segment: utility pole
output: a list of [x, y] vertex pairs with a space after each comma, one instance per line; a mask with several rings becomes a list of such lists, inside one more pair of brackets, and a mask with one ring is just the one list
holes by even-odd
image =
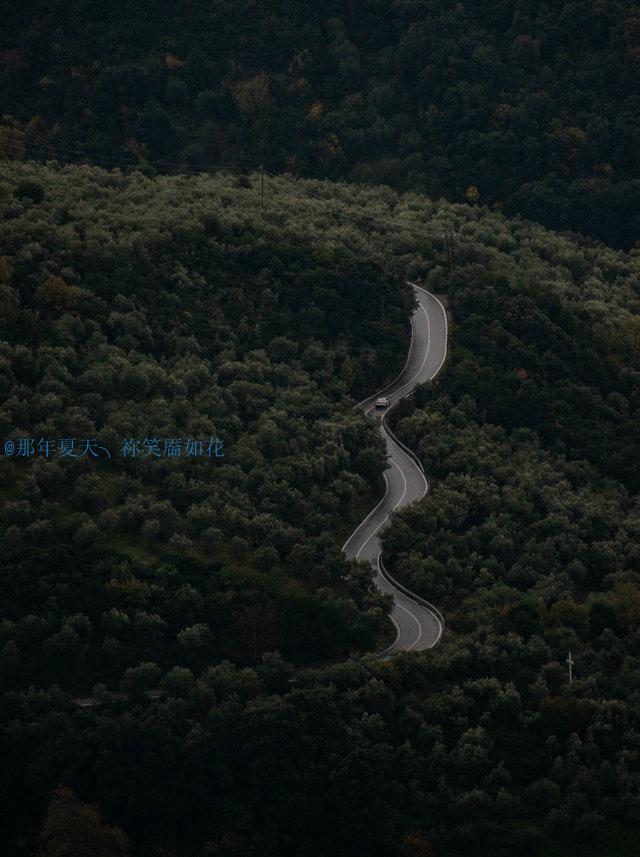
[[451, 251], [451, 266], [452, 270], [455, 269], [455, 240], [456, 234], [451, 223], [449, 225]]
[[571, 652], [570, 653], [569, 651], [568, 656], [566, 661], [568, 665], [569, 675], [569, 683], [571, 683], [573, 678], [573, 670], [572, 670], [574, 663]]
[[261, 209], [265, 208], [264, 207], [264, 167], [262, 163], [260, 165], [261, 187]]
[[445, 246], [447, 257], [447, 268], [448, 274], [455, 269], [455, 265], [454, 239], [456, 234], [451, 223], [448, 222], [444, 224], [443, 236], [445, 241]]

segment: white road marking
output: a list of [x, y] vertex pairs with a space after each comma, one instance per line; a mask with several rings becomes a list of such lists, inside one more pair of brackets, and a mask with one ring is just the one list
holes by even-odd
[[408, 645], [407, 651], [413, 649], [414, 647], [419, 641], [422, 635], [422, 625], [417, 617], [407, 608], [403, 605], [397, 600], [393, 602], [395, 606], [403, 610], [413, 619], [414, 619], [418, 627], [418, 636], [414, 642], [409, 646]]
[[[403, 455], [409, 459], [414, 467], [415, 463], [411, 460], [411, 458], [405, 451], [401, 449], [392, 437], [387, 433], [383, 425], [382, 427], [384, 431], [385, 435], [398, 451]], [[424, 498], [424, 497], [428, 491], [428, 482], [424, 473], [419, 469], [421, 468], [416, 467], [418, 471], [424, 482], [425, 487], [422, 495], [418, 501]]]
[[[381, 552], [379, 550], [376, 561], [378, 574], [394, 595], [394, 605], [407, 613], [416, 623], [419, 629], [417, 638], [406, 649], [410, 650], [417, 646], [423, 635], [423, 626], [419, 618], [400, 602], [397, 597], [400, 592], [382, 572], [380, 563]], [[409, 364], [414, 349], [416, 326], [414, 313], [411, 322], [411, 342], [405, 365], [397, 378], [377, 393], [359, 402], [356, 408], [370, 402], [371, 406], [365, 408], [365, 413], [370, 414], [375, 408], [374, 400], [400, 381]], [[401, 506], [408, 490], [408, 483], [404, 471], [393, 458], [389, 457], [390, 464], [399, 471], [403, 481], [403, 491], [399, 500], [374, 529], [360, 547], [355, 558], [359, 559], [362, 552], [371, 539], [379, 532], [394, 511]], [[411, 379], [402, 383], [391, 395], [398, 401], [404, 396], [398, 395], [408, 387], [414, 388], [414, 383], [423, 371], [431, 349], [431, 325], [429, 315], [421, 302], [420, 309], [424, 314], [427, 324], [427, 348], [420, 367]], [[448, 343], [448, 328], [446, 310], [439, 299], [425, 289], [414, 284], [409, 284], [433, 299], [441, 309], [444, 323], [444, 348], [442, 358], [437, 368], [424, 380], [432, 380], [440, 371], [446, 359]], [[390, 490], [387, 467], [383, 474], [386, 485], [385, 495], [345, 542], [343, 549], [360, 533], [370, 519], [380, 508], [388, 498]], [[407, 453], [403, 450], [389, 433], [381, 419], [381, 428], [384, 435], [396, 451], [408, 458], [422, 476], [424, 483], [424, 489], [421, 500], [429, 490], [429, 484], [423, 471]], [[396, 641], [377, 656], [381, 656], [395, 649], [401, 633], [400, 627], [392, 615], [389, 615], [396, 629]], [[444, 625], [438, 616], [430, 610], [426, 604], [420, 604], [434, 618], [440, 631], [437, 639], [428, 648], [433, 647], [438, 641], [444, 629]], [[412, 603], [410, 596], [402, 594]]]
[[[403, 471], [393, 459], [391, 459], [391, 464], [399, 471], [404, 483], [403, 492], [401, 498], [372, 532], [361, 546], [356, 555], [356, 559], [359, 559], [360, 554], [369, 541], [375, 536], [390, 516], [401, 504], [406, 494], [407, 488], [407, 481]], [[384, 476], [388, 489], [389, 485], [385, 470]], [[387, 491], [383, 500], [387, 497]]]
[[440, 307], [441, 308], [444, 320], [444, 330], [445, 338], [443, 354], [442, 358], [438, 367], [430, 378], [430, 381], [437, 376], [445, 362], [448, 349], [448, 324], [446, 310], [441, 301], [433, 294], [421, 287], [414, 284], [410, 284], [414, 287], [418, 289], [435, 300]]
[[[398, 389], [393, 391], [390, 395], [395, 396], [402, 390], [413, 383], [420, 375], [428, 358], [431, 345], [430, 324], [429, 316], [421, 304], [419, 309], [424, 313], [427, 324], [427, 348], [421, 366], [413, 377], [401, 385]], [[357, 407], [371, 400], [372, 401], [386, 391], [400, 380], [409, 362], [413, 348], [414, 336], [414, 328], [412, 322], [412, 338], [408, 358], [402, 371], [395, 380], [382, 390], [358, 403]], [[375, 401], [365, 412], [368, 416], [375, 408]], [[403, 396], [398, 397], [403, 399]]]
[[[377, 397], [381, 395], [394, 385], [403, 375], [409, 362], [413, 350], [414, 334], [414, 318], [412, 314], [411, 321], [411, 337], [410, 344], [404, 366], [396, 378], [392, 381], [384, 388], [374, 395]], [[374, 397], [370, 396], [357, 403], [355, 407], [358, 407]], [[408, 285], [414, 287], [414, 284], [408, 282]]]
[[428, 358], [431, 346], [431, 330], [429, 317], [426, 311], [421, 304], [420, 308], [424, 314], [427, 322], [427, 348], [422, 362], [420, 367], [414, 376], [409, 380], [401, 385], [392, 395], [396, 395], [407, 387], [412, 385], [418, 378], [420, 376]]
[[[414, 642], [409, 646], [407, 650], [412, 649], [420, 640], [422, 636], [423, 627], [418, 617], [402, 604], [400, 602], [397, 598], [394, 598], [394, 606], [403, 610], [413, 618], [418, 627], [418, 635]], [[377, 566], [378, 572], [383, 579], [385, 579], [381, 569], [380, 563], [381, 551], [379, 551], [377, 557]], [[396, 643], [400, 635], [400, 629], [398, 625], [391, 615], [390, 617], [396, 626], [397, 630], [397, 635], [396, 640], [393, 645]], [[390, 585], [388, 581], [386, 582]]]
[[[387, 490], [384, 495], [375, 507], [368, 514], [365, 518], [348, 538], [342, 547], [343, 552], [349, 543], [359, 532], [373, 515], [377, 512], [379, 508], [385, 501], [387, 497]], [[383, 475], [388, 489], [388, 483], [385, 470]]]

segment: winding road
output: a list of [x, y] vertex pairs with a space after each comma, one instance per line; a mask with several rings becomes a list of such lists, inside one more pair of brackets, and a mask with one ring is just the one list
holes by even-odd
[[[385, 472], [386, 490], [384, 497], [346, 541], [342, 549], [350, 559], [368, 560], [376, 570], [375, 583], [381, 591], [392, 594], [394, 602], [390, 617], [396, 628], [397, 636], [393, 644], [377, 655], [382, 658], [403, 650], [421, 651], [433, 647], [439, 640], [444, 630], [444, 620], [438, 608], [409, 591], [391, 577], [384, 565], [380, 549], [379, 534], [387, 523], [393, 511], [422, 499], [428, 491], [428, 482], [418, 458], [396, 438], [386, 422], [387, 411], [375, 410], [376, 397], [383, 395], [389, 399], [390, 407], [412, 393], [417, 385], [433, 379], [444, 364], [447, 351], [447, 321], [445, 309], [437, 298], [422, 288], [412, 284], [418, 305], [411, 319], [412, 331], [410, 348], [403, 371], [391, 384], [358, 404], [372, 419], [377, 420], [386, 443], [389, 466]], [[72, 703], [81, 708], [91, 708], [102, 704], [97, 697], [73, 698]], [[154, 700], [164, 694], [164, 690], [150, 690], [145, 695]]]
[[370, 418], [377, 420], [386, 443], [389, 466], [385, 472], [386, 492], [383, 498], [345, 542], [343, 549], [348, 558], [369, 561], [376, 571], [375, 582], [379, 590], [393, 595], [394, 602], [390, 617], [397, 631], [396, 641], [379, 656], [387, 656], [401, 650], [420, 651], [431, 648], [439, 641], [444, 629], [444, 618], [436, 607], [408, 590], [392, 578], [386, 569], [381, 554], [379, 534], [387, 524], [393, 511], [422, 499], [428, 491], [428, 482], [421, 464], [415, 454], [397, 439], [387, 424], [386, 416], [389, 410], [375, 409], [375, 399], [383, 395], [389, 399], [389, 408], [413, 392], [416, 386], [433, 379], [444, 364], [447, 351], [447, 316], [442, 303], [433, 295], [422, 288], [412, 284], [418, 305], [411, 319], [412, 330], [411, 343], [405, 366], [399, 376], [385, 388], [358, 404]]

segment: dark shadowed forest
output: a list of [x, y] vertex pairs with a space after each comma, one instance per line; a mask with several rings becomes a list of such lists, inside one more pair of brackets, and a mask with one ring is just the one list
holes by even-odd
[[[0, 851], [15, 857], [638, 857], [640, 838], [640, 14], [633, 0], [462, 0], [365, 0], [361, 2], [132, 0], [26, 0], [3, 10], [0, 45]], [[442, 372], [386, 411], [388, 424], [423, 464], [430, 488], [422, 499], [395, 511], [381, 537], [386, 566], [399, 583], [443, 612], [445, 629], [435, 648], [386, 654], [395, 632], [389, 617], [393, 598], [377, 589], [372, 565], [347, 559], [342, 546], [389, 488], [384, 436], [356, 404], [385, 387], [406, 364], [414, 282], [440, 297], [447, 310], [448, 348]]]
[[[148, 177], [80, 166], [14, 164], [4, 163], [1, 183], [2, 437], [95, 437], [115, 450], [120, 436], [217, 436], [225, 440], [225, 460], [104, 460], [2, 456], [2, 790], [8, 855], [78, 855], [90, 849], [103, 855], [397, 855], [403, 857], [482, 855], [633, 855], [640, 807], [638, 470], [635, 456], [640, 368], [638, 324], [640, 257], [559, 236], [488, 210], [355, 185], [271, 179], [264, 211], [259, 208], [259, 176]], [[352, 403], [399, 370], [406, 352], [410, 303], [406, 274], [447, 296], [452, 325], [448, 364], [434, 387], [421, 389], [394, 413], [394, 429], [418, 452], [433, 482], [426, 499], [398, 515], [384, 541], [389, 565], [403, 582], [440, 604], [448, 619], [445, 637], [434, 651], [380, 662], [366, 654], [385, 644], [387, 602], [371, 585], [371, 571], [339, 553], [344, 536], [381, 495], [382, 440]], [[457, 269], [446, 275], [441, 225], [456, 225]], [[570, 650], [576, 665], [569, 685], [565, 661]]]
[[634, 0], [593, 0], [553, 3], [542, 0], [481, 0], [477, 2], [382, 0], [360, 2], [257, 0], [246, 2], [187, 0], [134, 3], [129, 0], [50, 0], [25, 0], [6, 9], [0, 34], [1, 152], [72, 158], [87, 150], [107, 163], [162, 161], [165, 171], [175, 165], [267, 165], [272, 171], [387, 185], [456, 201], [482, 202], [558, 229], [581, 232], [628, 249], [640, 236], [640, 103], [640, 17]]

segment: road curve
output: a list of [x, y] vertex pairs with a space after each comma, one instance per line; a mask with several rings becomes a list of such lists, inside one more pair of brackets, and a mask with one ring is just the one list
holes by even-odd
[[389, 399], [391, 407], [412, 392], [417, 385], [433, 379], [441, 369], [447, 354], [447, 317], [442, 303], [433, 295], [422, 288], [412, 284], [418, 305], [411, 319], [412, 332], [410, 348], [404, 368], [398, 377], [385, 388], [359, 403], [367, 415], [378, 422], [386, 443], [389, 465], [384, 474], [386, 490], [384, 497], [346, 541], [343, 547], [348, 559], [368, 560], [376, 571], [375, 582], [379, 590], [393, 595], [394, 602], [390, 617], [396, 628], [397, 636], [393, 644], [380, 655], [386, 656], [401, 650], [421, 651], [432, 647], [439, 641], [444, 629], [444, 620], [438, 609], [425, 600], [415, 595], [393, 579], [385, 567], [381, 555], [379, 533], [386, 526], [393, 511], [422, 499], [428, 490], [428, 483], [421, 464], [415, 455], [396, 438], [387, 424], [385, 411], [376, 410], [374, 404], [377, 397], [383, 395]]

